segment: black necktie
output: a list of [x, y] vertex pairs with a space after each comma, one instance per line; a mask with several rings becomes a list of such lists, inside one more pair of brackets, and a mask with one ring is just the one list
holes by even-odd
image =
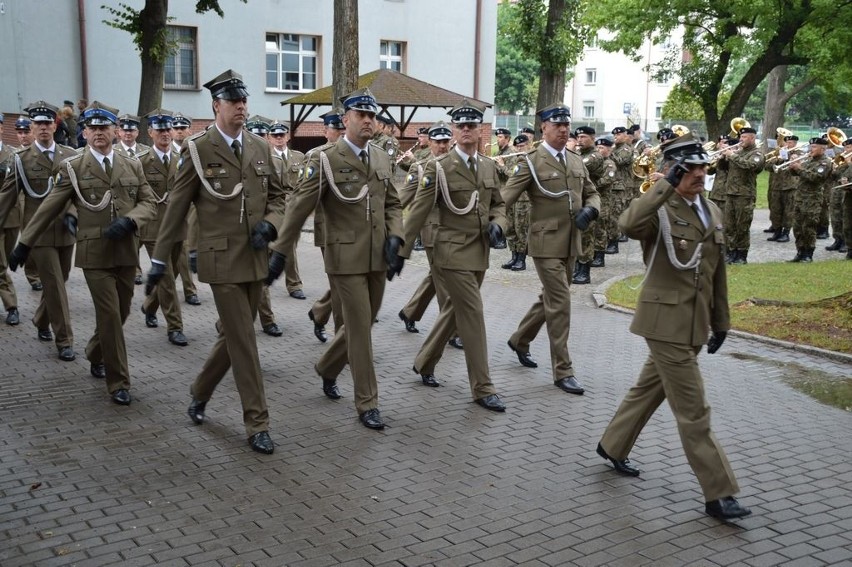
[[169, 166], [169, 158], [168, 154], [164, 154], [163, 157], [163, 163], [165, 166], [167, 170]]
[[560, 153], [557, 153], [557, 159], [560, 163], [564, 170], [565, 168], [565, 161], [564, 156], [562, 152], [558, 152]]
[[693, 203], [690, 205], [701, 224], [704, 228], [706, 228], [706, 224], [703, 219], [702, 214], [701, 216], [697, 203]]
[[44, 149], [43, 154], [48, 160], [52, 162], [52, 152], [49, 150], [45, 150]]
[[361, 150], [360, 154], [359, 155], [362, 162], [365, 166], [369, 172], [369, 159], [368, 152], [365, 150]]
[[241, 163], [241, 145], [239, 141], [235, 139], [232, 143], [231, 146], [238, 161]]
[[476, 161], [474, 157], [470, 156], [468, 160], [468, 165], [470, 170], [474, 177], [475, 179], [477, 175], [476, 165]]
[[103, 161], [104, 168], [106, 173], [109, 178], [111, 178], [112, 173], [112, 169], [110, 161], [108, 157], [105, 157]]
[[134, 150], [132, 148], [128, 148], [127, 152], [131, 157], [135, 155]]

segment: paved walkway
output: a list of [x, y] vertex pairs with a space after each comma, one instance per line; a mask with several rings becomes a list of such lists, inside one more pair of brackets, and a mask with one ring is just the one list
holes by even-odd
[[[164, 327], [147, 329], [140, 313], [141, 287], [126, 324], [135, 402], [127, 408], [110, 403], [102, 382], [91, 378], [83, 356], [71, 363], [59, 362], [52, 344], [38, 342], [29, 321], [37, 301], [20, 273], [14, 275], [21, 299], [21, 326], [0, 328], [0, 565], [177, 565], [268, 566], [370, 565], [578, 565], [852, 565], [852, 414], [823, 405], [787, 387], [782, 378], [800, 368], [817, 369], [838, 377], [852, 377], [852, 365], [737, 338], [729, 339], [718, 355], [700, 357], [716, 433], [728, 453], [753, 516], [730, 526], [704, 516], [701, 493], [684, 457], [670, 411], [663, 406], [646, 428], [631, 458], [643, 469], [640, 480], [618, 476], [593, 452], [600, 435], [647, 354], [642, 340], [628, 332], [629, 316], [595, 307], [589, 287], [576, 287], [570, 345], [586, 396], [569, 396], [552, 387], [543, 337], [533, 343], [532, 354], [543, 366], [536, 370], [521, 368], [504, 342], [537, 293], [534, 269], [518, 274], [492, 268], [484, 287], [492, 377], [509, 410], [493, 415], [471, 403], [462, 352], [449, 348], [437, 370], [444, 388], [423, 388], [409, 367], [425, 336], [406, 333], [395, 315], [425, 272], [421, 255], [407, 265], [402, 279], [388, 285], [384, 305], [373, 335], [383, 414], [389, 426], [383, 433], [366, 430], [356, 420], [348, 370], [340, 381], [345, 398], [335, 403], [323, 397], [311, 366], [325, 347], [314, 339], [306, 313], [310, 303], [287, 298], [279, 284], [273, 289], [275, 312], [286, 333], [280, 339], [258, 334], [276, 451], [271, 457], [253, 453], [247, 448], [234, 382], [227, 377], [208, 406], [208, 422], [194, 427], [185, 413], [189, 386], [213, 342], [214, 306], [208, 286], [200, 285], [201, 307], [183, 306], [188, 348], [169, 345]], [[82, 351], [95, 322], [81, 272], [75, 269], [69, 286], [78, 351]], [[326, 291], [319, 255], [307, 234], [298, 251], [309, 301]], [[594, 284], [640, 267], [635, 242], [593, 273]], [[793, 245], [761, 244], [765, 217], [755, 220], [755, 250], [749, 260], [793, 256]], [[427, 332], [436, 314], [433, 306], [419, 326]], [[498, 266], [507, 253], [495, 252], [491, 265]], [[816, 259], [833, 257], [819, 247]]]

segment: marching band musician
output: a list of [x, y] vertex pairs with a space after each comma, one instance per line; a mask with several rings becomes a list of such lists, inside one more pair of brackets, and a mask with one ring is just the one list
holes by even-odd
[[739, 145], [738, 149], [727, 148], [722, 155], [728, 163], [728, 174], [726, 182], [726, 200], [725, 223], [732, 264], [746, 264], [750, 243], [750, 230], [756, 198], [757, 175], [762, 171], [765, 159], [755, 143], [756, 129], [746, 126], [739, 130]]
[[819, 137], [814, 137], [809, 140], [810, 150], [810, 159], [792, 163], [789, 167], [794, 176], [798, 177], [799, 182], [795, 194], [793, 224], [793, 231], [797, 252], [791, 262], [812, 262], [816, 245], [817, 231], [822, 203], [824, 186], [832, 173], [832, 161], [824, 154], [829, 143], [826, 139]]
[[795, 135], [788, 135], [783, 138], [784, 147], [779, 149], [779, 156], [777, 160], [773, 161], [768, 160], [764, 168], [770, 172], [770, 179], [769, 183], [773, 190], [769, 199], [770, 219], [772, 227], [777, 227], [774, 233], [766, 240], [781, 243], [785, 243], [790, 241], [789, 233], [794, 221], [794, 207], [795, 191], [800, 180], [793, 173], [790, 168], [785, 168], [779, 171], [774, 171], [776, 166], [800, 156], [801, 152], [797, 148], [799, 137]]

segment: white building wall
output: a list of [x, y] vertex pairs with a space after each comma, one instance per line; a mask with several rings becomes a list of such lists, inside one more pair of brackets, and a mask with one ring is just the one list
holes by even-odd
[[[236, 0], [220, 0], [226, 17], [220, 18], [215, 13], [195, 14], [195, 0], [170, 1], [171, 25], [197, 27], [198, 90], [164, 90], [162, 106], [198, 118], [212, 118], [209, 93], [200, 86], [229, 67], [242, 74], [250, 90], [249, 107], [250, 113], [282, 118], [285, 113], [279, 102], [299, 93], [268, 92], [265, 88], [265, 33], [294, 33], [320, 36], [319, 87], [331, 85], [333, 34], [333, 1], [251, 0], [245, 4]], [[406, 74], [449, 90], [489, 102], [493, 101], [496, 42], [496, 3], [485, 0], [359, 0], [359, 75], [379, 68], [379, 44], [382, 39], [402, 41], [407, 43]], [[5, 0], [0, 11], [0, 56], [5, 74], [0, 84], [0, 111], [15, 113], [32, 100], [43, 99], [60, 106], [64, 99], [77, 101], [83, 94], [77, 2], [70, 0]], [[101, 23], [111, 15], [100, 7], [105, 0], [83, 0], [89, 75], [89, 97], [134, 114], [137, 108], [141, 63], [130, 34]], [[481, 19], [479, 92], [474, 94], [474, 74], [476, 6], [481, 1]], [[421, 109], [414, 118], [417, 122], [446, 118], [444, 109]], [[144, 0], [123, 0], [137, 10], [144, 5]], [[436, 18], [436, 14], [453, 14], [447, 18]], [[317, 109], [316, 116], [328, 109]]]

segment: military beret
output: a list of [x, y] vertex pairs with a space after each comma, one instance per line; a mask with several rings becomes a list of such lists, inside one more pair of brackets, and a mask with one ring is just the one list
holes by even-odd
[[799, 137], [796, 135], [787, 135], [789, 136], [784, 136], [783, 141], [799, 141]]
[[595, 140], [595, 145], [598, 146], [604, 146], [611, 147], [615, 144], [614, 143], [613, 141], [607, 138], [599, 138]]
[[344, 111], [354, 110], [376, 114], [378, 113], [378, 105], [376, 100], [369, 88], [363, 88], [343, 96], [340, 101], [343, 105]]
[[420, 135], [424, 135], [424, 134], [428, 135], [429, 128], [427, 127], [421, 127], [417, 129], [417, 134]]
[[54, 122], [58, 112], [58, 108], [42, 100], [39, 100], [28, 105], [24, 110], [33, 122]]
[[746, 133], [751, 134], [755, 134], [757, 133], [756, 129], [755, 129], [751, 127], [744, 127], [739, 130], [739, 134], [744, 134]]
[[595, 129], [589, 126], [582, 126], [574, 129], [574, 134], [578, 136], [581, 134], [589, 135], [590, 136], [594, 136], [596, 132]]
[[105, 126], [117, 124], [118, 120], [117, 115], [119, 110], [101, 103], [98, 101], [94, 101], [81, 113], [80, 120], [87, 126]]
[[516, 147], [517, 146], [528, 143], [529, 141], [529, 137], [523, 134], [520, 134], [514, 138], [513, 143]]
[[451, 117], [451, 122], [456, 124], [469, 123], [482, 123], [484, 114], [484, 109], [479, 105], [472, 102], [465, 98], [448, 113]]
[[395, 124], [395, 120], [391, 117], [383, 114], [380, 114], [376, 116], [377, 120], [387, 125], [393, 125]]
[[209, 90], [213, 99], [238, 100], [249, 96], [247, 88], [245, 84], [242, 80], [242, 76], [234, 71], [230, 69], [225, 71], [213, 79], [202, 85]]
[[32, 122], [29, 118], [21, 116], [16, 120], [15, 125], [15, 130], [29, 131], [31, 127]]
[[638, 131], [642, 128], [637, 124], [633, 124], [627, 128], [627, 133], [632, 134], [636, 134], [634, 133]]
[[569, 135], [569, 139], [572, 139], [577, 140], [577, 134], [574, 132], [570, 132]]
[[570, 124], [571, 118], [570, 109], [563, 104], [553, 104], [535, 112], [540, 118], [542, 122], [561, 123], [565, 123]]
[[529, 126], [525, 126], [521, 131], [521, 133], [524, 133], [533, 135], [535, 134], [535, 130], [531, 127]]
[[66, 99], [66, 100], [63, 101], [63, 105], [73, 107], [74, 105], [75, 104], [71, 101]]
[[616, 127], [611, 131], [612, 135], [615, 135], [623, 133], [628, 133], [628, 132], [627, 128], [619, 126], [617, 127]]
[[498, 135], [511, 136], [511, 133], [509, 129], [500, 127], [495, 129], [495, 134]]
[[809, 140], [809, 144], [824, 145], [828, 145], [829, 143], [827, 139], [820, 137], [814, 137]]

